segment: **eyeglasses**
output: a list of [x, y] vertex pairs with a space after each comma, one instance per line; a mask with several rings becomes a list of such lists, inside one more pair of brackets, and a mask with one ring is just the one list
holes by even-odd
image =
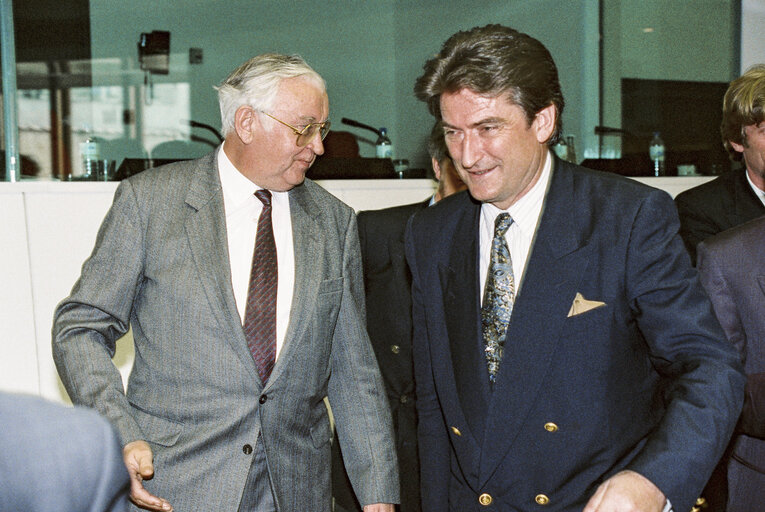
[[270, 118], [290, 128], [297, 136], [296, 144], [300, 147], [306, 146], [318, 132], [321, 140], [324, 140], [330, 129], [331, 124], [329, 120], [319, 123], [310, 123], [306, 125], [301, 129], [295, 127], [265, 112], [261, 111], [264, 114]]

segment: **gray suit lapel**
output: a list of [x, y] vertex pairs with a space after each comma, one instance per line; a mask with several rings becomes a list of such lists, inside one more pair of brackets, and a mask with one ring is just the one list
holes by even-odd
[[321, 273], [315, 270], [321, 267], [320, 261], [323, 256], [323, 238], [318, 234], [321, 228], [319, 223], [320, 209], [311, 196], [310, 192], [304, 184], [291, 190], [289, 194], [290, 212], [292, 225], [295, 265], [295, 281], [289, 322], [284, 341], [271, 376], [268, 382], [276, 381], [289, 365], [295, 346], [304, 336], [311, 323], [315, 304], [322, 278]]
[[221, 337], [229, 342], [256, 382], [259, 378], [254, 362], [248, 348], [237, 309], [231, 282], [230, 268], [222, 191], [217, 168], [217, 151], [198, 161], [197, 166], [191, 170], [192, 176], [186, 202], [192, 209], [186, 221], [186, 231], [192, 255], [198, 271], [203, 289], [213, 313], [221, 328]]

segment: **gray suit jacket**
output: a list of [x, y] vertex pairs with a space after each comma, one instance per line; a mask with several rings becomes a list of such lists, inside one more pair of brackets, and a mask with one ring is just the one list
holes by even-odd
[[698, 247], [698, 266], [702, 282], [712, 300], [716, 314], [728, 337], [742, 355], [747, 379], [745, 402], [739, 425], [739, 436], [734, 439], [732, 455], [733, 460], [729, 466], [730, 492], [728, 510], [760, 510], [765, 499], [765, 217], [760, 217], [701, 242]]
[[92, 411], [79, 408], [71, 408], [48, 402], [37, 397], [0, 393], [0, 501], [0, 510], [8, 512], [124, 512], [128, 510], [129, 478], [122, 459], [121, 447], [109, 423]]
[[[231, 284], [222, 193], [214, 153], [198, 160], [177, 163], [144, 172], [121, 183], [98, 235], [96, 246], [71, 294], [57, 307], [53, 331], [53, 355], [64, 385], [75, 403], [93, 406], [113, 422], [124, 442], [146, 439], [154, 449], [155, 477], [144, 484], [151, 493], [167, 498], [177, 511], [237, 510], [259, 435], [264, 444], [278, 509], [284, 511], [330, 509], [330, 425], [323, 397], [329, 396], [351, 479], [362, 503], [398, 501], [398, 482], [390, 416], [382, 380], [366, 332], [360, 255], [355, 216], [351, 209], [309, 180], [289, 193], [295, 251], [295, 289], [287, 335], [270, 379], [262, 384], [246, 343]], [[135, 361], [125, 396], [117, 369], [111, 362], [115, 341], [131, 327], [134, 333]]]

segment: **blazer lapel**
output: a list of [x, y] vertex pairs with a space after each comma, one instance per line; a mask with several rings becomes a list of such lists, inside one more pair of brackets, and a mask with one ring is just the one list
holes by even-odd
[[[486, 436], [483, 447], [480, 476], [481, 484], [487, 480], [501, 462], [518, 434], [546, 379], [549, 365], [560, 343], [562, 328], [587, 266], [586, 242], [577, 229], [577, 202], [573, 196], [572, 172], [553, 171], [540, 222], [532, 246], [523, 280], [510, 322], [504, 354], [489, 408], [486, 423]], [[556, 161], [556, 169], [566, 164]]]
[[452, 241], [448, 266], [440, 268], [440, 276], [444, 293], [444, 307], [451, 359], [451, 367], [461, 408], [471, 432], [477, 443], [481, 444], [487, 411], [489, 389], [488, 376], [484, 359], [480, 323], [478, 256], [478, 227], [480, 212], [480, 205], [470, 202], [463, 216], [458, 222]]
[[295, 281], [289, 322], [284, 342], [268, 382], [276, 381], [288, 366], [296, 345], [304, 336], [311, 323], [314, 308], [310, 306], [316, 302], [322, 278], [321, 274], [314, 270], [320, 266], [319, 262], [323, 256], [323, 239], [315, 234], [321, 232], [318, 220], [320, 209], [311, 197], [306, 186], [298, 186], [290, 191], [289, 198], [292, 227], [295, 264]]
[[192, 210], [186, 221], [186, 231], [192, 255], [198, 270], [201, 284], [213, 314], [216, 318], [222, 330], [221, 337], [229, 341], [254, 381], [259, 381], [257, 370], [246, 343], [231, 284], [230, 268], [222, 191], [217, 168], [217, 150], [201, 161], [194, 167], [186, 202]]

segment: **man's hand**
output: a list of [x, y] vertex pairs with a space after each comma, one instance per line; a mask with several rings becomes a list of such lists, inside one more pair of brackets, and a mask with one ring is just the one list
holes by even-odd
[[153, 466], [153, 456], [150, 446], [144, 441], [134, 441], [124, 446], [123, 451], [123, 458], [129, 474], [131, 483], [131, 492], [130, 499], [138, 506], [150, 510], [166, 512], [172, 512], [172, 507], [167, 500], [152, 495], [145, 489], [142, 483], [143, 480], [152, 478], [154, 473]]
[[660, 489], [645, 477], [633, 471], [625, 470], [616, 474], [601, 484], [586, 506], [583, 512], [661, 512], [666, 502], [666, 498]]
[[378, 504], [370, 504], [363, 507], [363, 512], [395, 512], [395, 506], [392, 504], [376, 503]]

